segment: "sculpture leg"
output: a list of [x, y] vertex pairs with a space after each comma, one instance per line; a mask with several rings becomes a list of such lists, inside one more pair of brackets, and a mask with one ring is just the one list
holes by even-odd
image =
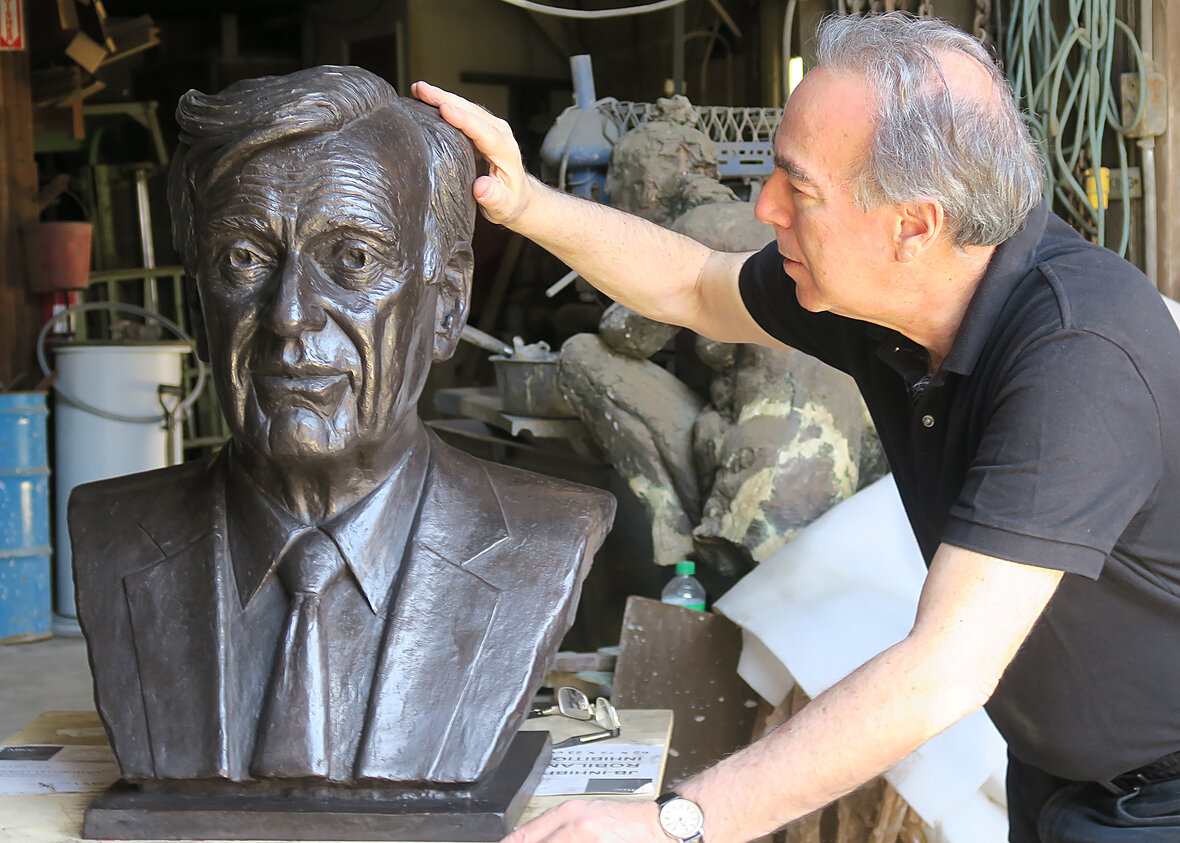
[[560, 360], [560, 383], [563, 393], [644, 507], [650, 519], [655, 562], [664, 566], [683, 559], [692, 551], [692, 530], [699, 508], [699, 493], [692, 458], [692, 425], [703, 403], [689, 388], [657, 364], [612, 353], [595, 335], [584, 334], [571, 337], [562, 348]]

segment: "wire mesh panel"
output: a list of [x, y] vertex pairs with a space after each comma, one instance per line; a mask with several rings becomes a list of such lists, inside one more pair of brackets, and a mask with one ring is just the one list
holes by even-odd
[[[773, 171], [773, 137], [782, 115], [782, 109], [767, 107], [698, 106], [693, 108], [697, 118], [694, 126], [718, 145], [718, 170], [721, 177], [766, 177]], [[597, 105], [618, 127], [620, 135], [657, 118], [655, 103], [621, 102], [611, 99], [601, 100]]]
[[[697, 106], [693, 109], [697, 115], [696, 127], [716, 143], [771, 142], [782, 115], [780, 108], [764, 107]], [[656, 106], [652, 103], [605, 100], [598, 105], [619, 127], [620, 133], [628, 131], [656, 118]]]

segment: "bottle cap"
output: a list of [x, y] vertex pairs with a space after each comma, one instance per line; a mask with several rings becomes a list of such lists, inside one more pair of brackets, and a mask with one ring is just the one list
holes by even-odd
[[691, 575], [695, 574], [695, 563], [691, 561], [682, 561], [675, 564], [675, 573], [678, 575]]

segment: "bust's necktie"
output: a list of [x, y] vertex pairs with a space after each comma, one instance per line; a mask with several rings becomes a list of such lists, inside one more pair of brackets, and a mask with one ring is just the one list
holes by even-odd
[[320, 530], [312, 529], [298, 537], [284, 555], [277, 569], [277, 575], [289, 594], [289, 612], [277, 650], [269, 688], [263, 707], [251, 771], [257, 777], [289, 777], [324, 776], [328, 774], [329, 694], [327, 655], [321, 613], [321, 597], [347, 568], [332, 540]]

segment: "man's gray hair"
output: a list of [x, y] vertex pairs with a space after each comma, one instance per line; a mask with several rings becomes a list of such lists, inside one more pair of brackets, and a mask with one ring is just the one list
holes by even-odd
[[[420, 152], [428, 165], [431, 188], [426, 231], [437, 227], [436, 237], [443, 252], [454, 243], [470, 240], [476, 209], [470, 187], [476, 175], [472, 142], [443, 121], [437, 110], [411, 99], [399, 97], [389, 83], [369, 71], [356, 67], [320, 66], [281, 76], [262, 77], [234, 83], [218, 94], [208, 95], [192, 89], [181, 97], [175, 114], [180, 130], [180, 142], [170, 173], [168, 190], [174, 242], [189, 275], [195, 279], [199, 262], [198, 228], [207, 190], [239, 163], [268, 147], [344, 130], [359, 121], [384, 116], [411, 122], [419, 129], [417, 138], [398, 138], [400, 144], [421, 142]], [[386, 140], [379, 131], [369, 134], [375, 144]]]
[[[863, 17], [827, 17], [817, 29], [817, 66], [865, 77], [874, 95], [875, 127], [864, 164], [853, 185], [856, 202], [864, 209], [890, 204], [932, 199], [942, 204], [952, 242], [958, 247], [999, 244], [1017, 232], [1041, 198], [1044, 180], [1043, 163], [1005, 79], [991, 56], [974, 38], [942, 21], [915, 18], [897, 12]], [[939, 55], [958, 52], [978, 62], [990, 74], [994, 91], [991, 101], [951, 93], [938, 63]]]

